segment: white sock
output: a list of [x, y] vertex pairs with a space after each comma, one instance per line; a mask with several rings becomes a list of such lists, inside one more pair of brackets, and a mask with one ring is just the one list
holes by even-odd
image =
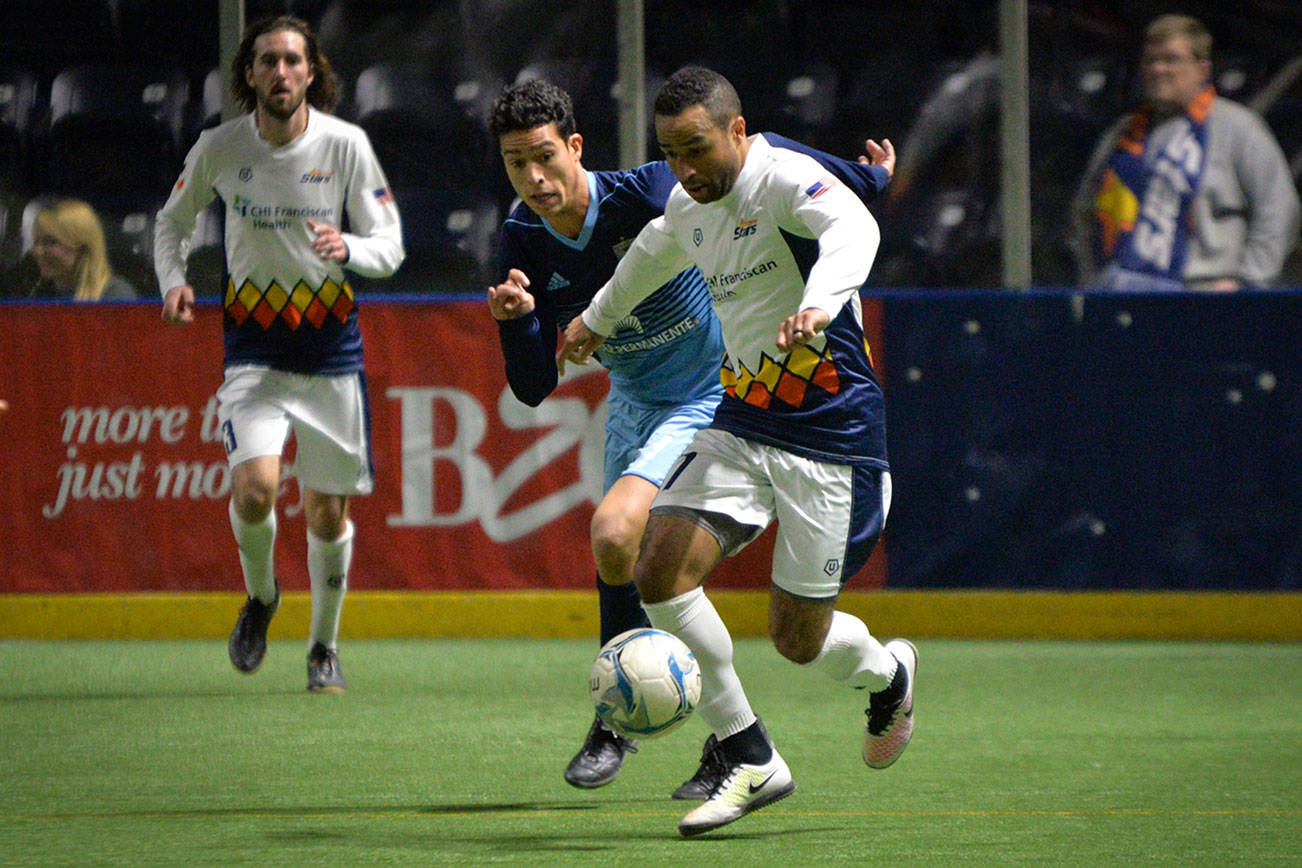
[[334, 650], [337, 646], [338, 629], [343, 600], [347, 589], [347, 578], [352, 556], [354, 526], [351, 520], [345, 520], [344, 532], [333, 542], [321, 540], [309, 530], [307, 534], [307, 559], [311, 590], [311, 628], [309, 638], [309, 650], [317, 641]]
[[835, 610], [827, 637], [818, 656], [807, 665], [828, 675], [832, 680], [856, 688], [865, 688], [873, 692], [884, 689], [890, 684], [899, 662], [878, 640], [871, 636], [868, 629], [860, 619], [847, 613]]
[[691, 649], [701, 668], [702, 678], [701, 700], [696, 711], [720, 740], [747, 729], [756, 719], [733, 666], [733, 644], [728, 630], [702, 589], [698, 588], [662, 603], [642, 603], [653, 626], [677, 636]]
[[239, 552], [246, 590], [249, 597], [256, 598], [269, 605], [274, 603], [277, 591], [274, 570], [274, 547], [277, 525], [276, 511], [273, 507], [264, 521], [254, 524], [247, 523], [240, 517], [232, 501], [227, 505], [232, 528]]

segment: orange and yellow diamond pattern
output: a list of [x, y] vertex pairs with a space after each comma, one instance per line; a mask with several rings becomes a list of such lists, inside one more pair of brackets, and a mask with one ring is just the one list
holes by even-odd
[[346, 281], [342, 285], [328, 279], [319, 289], [314, 290], [301, 281], [289, 292], [275, 282], [262, 291], [247, 279], [237, 290], [233, 282], [229, 280], [224, 299], [224, 307], [237, 324], [242, 326], [250, 318], [266, 330], [279, 319], [285, 322], [291, 330], [296, 330], [305, 322], [319, 329], [329, 316], [333, 316], [344, 323], [355, 305], [353, 290]]
[[722, 385], [728, 394], [761, 409], [768, 408], [775, 397], [791, 407], [801, 406], [810, 387], [815, 386], [827, 394], [836, 394], [840, 387], [840, 379], [828, 349], [816, 350], [803, 344], [791, 352], [781, 361], [763, 353], [759, 370], [753, 373], [743, 364], [739, 364], [737, 373], [725, 366], [721, 371]]

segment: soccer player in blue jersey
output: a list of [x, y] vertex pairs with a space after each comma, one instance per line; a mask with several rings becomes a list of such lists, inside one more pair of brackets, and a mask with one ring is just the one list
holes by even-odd
[[[609, 279], [626, 248], [649, 221], [661, 215], [676, 179], [663, 161], [621, 171], [588, 171], [581, 165], [583, 138], [577, 131], [569, 95], [549, 82], [533, 80], [506, 88], [496, 101], [490, 119], [510, 181], [521, 202], [505, 222], [501, 235], [501, 282], [488, 290], [489, 307], [498, 322], [509, 384], [519, 400], [536, 407], [559, 382], [555, 356], [558, 331], [585, 308], [596, 291]], [[597, 568], [602, 644], [623, 631], [649, 624], [631, 578], [648, 512], [669, 470], [695, 432], [709, 424], [722, 395], [719, 367], [723, 352], [720, 328], [699, 270], [689, 267], [671, 276], [621, 321], [598, 355], [611, 376], [602, 498], [591, 521], [591, 541]], [[565, 780], [577, 787], [599, 787], [613, 780], [635, 743], [609, 730], [598, 718], [565, 772]], [[821, 154], [776, 135], [765, 134], [770, 141], [811, 154], [866, 201], [874, 197], [889, 179], [895, 155], [889, 141], [865, 143], [869, 155], [852, 162]], [[709, 736], [698, 772], [675, 791], [675, 799], [705, 799], [726, 769], [718, 758], [716, 738]]]
[[219, 418], [231, 473], [230, 520], [238, 548], [248, 598], [228, 642], [229, 657], [236, 670], [251, 674], [264, 662], [267, 626], [279, 606], [280, 594], [274, 571], [275, 507], [282, 476], [282, 451], [292, 431], [298, 444], [293, 473], [302, 488], [312, 606], [308, 656], [308, 690], [340, 693], [346, 686], [337, 655], [338, 626], [353, 550], [353, 525], [348, 515], [348, 497], [371, 492], [372, 480], [362, 346], [355, 296], [343, 269], [374, 278], [393, 274], [404, 258], [399, 217], [383, 173], [363, 130], [327, 114], [335, 99], [333, 72], [306, 22], [283, 16], [249, 25], [232, 64], [232, 92], [249, 112], [201, 135], [156, 222], [155, 255], [165, 321], [183, 325], [194, 320], [194, 290], [186, 280], [185, 249], [198, 215], [218, 195], [225, 205], [225, 243], [229, 280], [224, 292], [224, 379], [217, 393]]
[[711, 424], [697, 433], [662, 486], [647, 520], [634, 578], [652, 625], [683, 638], [702, 667], [702, 695], [697, 711], [714, 732], [726, 771], [705, 802], [682, 818], [679, 833], [692, 836], [722, 826], [795, 791], [791, 773], [752, 709], [732, 664], [732, 638], [701, 586], [716, 565], [759, 535], [775, 518], [778, 525], [771, 575], [769, 622], [772, 641], [782, 656], [869, 695], [861, 752], [868, 767], [885, 769], [899, 757], [911, 737], [917, 650], [906, 639], [880, 643], [857, 617], [835, 609], [843, 583], [865, 563], [883, 528], [890, 501], [883, 398], [869, 357], [858, 293], [867, 277], [881, 236], [877, 224], [859, 199], [814, 159], [746, 132], [738, 94], [721, 74], [690, 66], [668, 78], [654, 103], [657, 139], [678, 182], [661, 216], [647, 224], [585, 312], [568, 325], [558, 361], [584, 362], [644, 298], [651, 297], [665, 278], [694, 263], [705, 277], [724, 336], [723, 398]]

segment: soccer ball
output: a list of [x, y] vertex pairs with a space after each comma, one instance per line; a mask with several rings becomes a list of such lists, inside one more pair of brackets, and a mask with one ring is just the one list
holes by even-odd
[[613, 730], [627, 737], [646, 738], [661, 736], [681, 725], [692, 712], [700, 698], [701, 684], [700, 669], [691, 651], [680, 639], [666, 632], [650, 628], [637, 628], [614, 637], [599, 652], [590, 670], [590, 691], [598, 716]]

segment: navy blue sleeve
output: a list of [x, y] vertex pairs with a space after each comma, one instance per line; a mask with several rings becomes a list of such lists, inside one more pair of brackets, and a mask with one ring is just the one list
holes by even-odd
[[[512, 320], [498, 321], [499, 336], [505, 363], [507, 380], [514, 395], [522, 402], [530, 406], [538, 406], [554, 389], [559, 381], [555, 360], [557, 329], [554, 311], [550, 309], [543, 293], [534, 293], [535, 309], [532, 313]], [[500, 261], [502, 280], [511, 267], [517, 267], [529, 274], [529, 269], [517, 246], [513, 245], [511, 233], [503, 228]]]
[[663, 213], [669, 195], [677, 183], [677, 179], [669, 168], [666, 162], [662, 160], [648, 163], [638, 167], [626, 176], [624, 180], [626, 187], [659, 213]]
[[805, 154], [816, 160], [847, 186], [866, 204], [870, 204], [889, 183], [890, 175], [884, 167], [860, 163], [854, 160], [847, 160], [827, 154], [775, 133], [765, 132], [763, 136], [772, 146], [779, 147]]

